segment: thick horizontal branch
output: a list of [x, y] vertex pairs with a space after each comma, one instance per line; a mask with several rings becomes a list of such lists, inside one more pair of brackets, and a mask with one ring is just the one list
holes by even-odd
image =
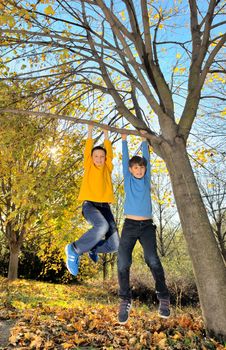
[[[84, 119], [81, 119], [64, 115], [60, 115], [56, 114], [41, 112], [27, 110], [9, 109], [0, 108], [0, 113], [13, 114], [25, 115], [41, 117], [47, 118], [54, 119], [66, 120], [76, 124], [84, 124], [96, 126], [101, 128], [104, 129], [121, 134], [133, 135], [138, 136], [144, 136], [138, 130], [135, 130], [120, 128], [115, 127], [100, 123], [96, 121]], [[146, 138], [150, 139], [152, 138], [149, 130], [147, 130], [147, 135], [145, 135]]]

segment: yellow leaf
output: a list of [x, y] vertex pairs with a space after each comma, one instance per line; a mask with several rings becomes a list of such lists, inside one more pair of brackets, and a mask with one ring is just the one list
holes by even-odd
[[137, 338], [135, 337], [133, 337], [129, 339], [129, 344], [131, 345], [135, 345], [137, 341]]
[[73, 344], [69, 343], [63, 343], [62, 345], [64, 349], [69, 349], [73, 347]]
[[153, 335], [154, 341], [159, 343], [159, 341], [166, 338], [166, 334], [163, 332], [159, 332], [159, 333], [155, 331]]
[[179, 53], [177, 53], [176, 56], [177, 59], [181, 58], [181, 54]]
[[182, 339], [182, 334], [180, 332], [176, 332], [176, 333], [173, 337], [174, 340]]
[[15, 24], [15, 21], [13, 17], [14, 16], [10, 16], [4, 15], [6, 16], [0, 16], [0, 24], [3, 25], [7, 24], [11, 29]]
[[225, 107], [221, 113], [222, 116], [225, 116], [226, 114], [226, 109]]
[[25, 20], [29, 20], [30, 18], [30, 14], [26, 13], [24, 16]]
[[123, 21], [127, 20], [126, 19], [125, 13], [126, 12], [122, 11], [121, 10], [120, 15]]
[[47, 15], [54, 15], [55, 13], [55, 11], [53, 9], [51, 5], [47, 6], [44, 10], [44, 13]]
[[158, 347], [161, 349], [165, 349], [167, 339], [165, 338], [163, 339], [161, 339], [158, 343]]
[[35, 335], [35, 336], [31, 343], [30, 342], [30, 346], [31, 348], [40, 349], [42, 344], [42, 339], [39, 335]]

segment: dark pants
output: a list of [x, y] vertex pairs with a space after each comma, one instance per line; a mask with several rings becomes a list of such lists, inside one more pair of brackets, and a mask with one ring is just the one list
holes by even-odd
[[80, 254], [94, 250], [98, 253], [110, 253], [118, 251], [119, 237], [115, 221], [110, 207], [108, 203], [99, 203], [88, 201], [83, 201], [82, 211], [83, 215], [88, 222], [92, 225], [92, 228], [82, 235], [78, 240], [74, 242], [78, 253]]
[[131, 294], [129, 278], [130, 280], [130, 267], [132, 263], [132, 252], [137, 240], [141, 243], [144, 253], [145, 261], [149, 267], [155, 281], [155, 288], [159, 298], [169, 298], [169, 293], [165, 281], [164, 271], [160, 260], [157, 253], [156, 234], [156, 227], [151, 219], [149, 220], [143, 220], [141, 221], [129, 219], [125, 219], [123, 227], [119, 246], [118, 255], [118, 269], [119, 291], [119, 296], [122, 298], [131, 299]]

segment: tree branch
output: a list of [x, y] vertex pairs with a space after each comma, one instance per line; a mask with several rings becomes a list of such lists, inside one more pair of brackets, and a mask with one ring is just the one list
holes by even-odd
[[[85, 119], [81, 119], [64, 115], [55, 114], [42, 112], [23, 110], [3, 108], [0, 108], [0, 113], [24, 115], [42, 117], [46, 118], [55, 119], [66, 120], [75, 124], [84, 124], [91, 125], [114, 132], [121, 134], [122, 133], [129, 135], [142, 136], [142, 134], [137, 130], [119, 128], [112, 126], [104, 124], [91, 120]], [[159, 144], [160, 142], [157, 135], [146, 127], [147, 132], [147, 136], [145, 135], [147, 139], [158, 141]]]

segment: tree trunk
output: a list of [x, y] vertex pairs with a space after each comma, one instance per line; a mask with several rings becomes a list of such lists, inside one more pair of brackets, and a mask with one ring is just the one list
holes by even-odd
[[103, 256], [103, 280], [105, 281], [107, 279], [108, 273], [107, 265], [108, 265], [107, 261], [107, 257], [105, 253]]
[[210, 335], [214, 335], [221, 339], [226, 339], [226, 269], [206, 212], [200, 193], [186, 150], [184, 142], [181, 138], [177, 137], [174, 144], [163, 142], [161, 146], [162, 154], [167, 166], [171, 179], [174, 194], [180, 218], [183, 231], [187, 244], [190, 257], [192, 262], [197, 285], [198, 292], [206, 329]]
[[112, 257], [110, 262], [111, 270], [111, 278], [115, 277], [114, 276], [115, 268], [116, 258], [116, 254], [114, 253], [110, 255], [112, 255]]
[[225, 262], [226, 264], [226, 252], [224, 238], [225, 234], [223, 232], [222, 225], [223, 227], [222, 222], [219, 222], [219, 220], [216, 224], [216, 229], [215, 231], [216, 235], [219, 245], [221, 252]]
[[10, 244], [10, 257], [9, 262], [8, 275], [8, 279], [11, 280], [16, 280], [18, 276], [18, 265], [20, 249], [19, 245], [15, 244]]

